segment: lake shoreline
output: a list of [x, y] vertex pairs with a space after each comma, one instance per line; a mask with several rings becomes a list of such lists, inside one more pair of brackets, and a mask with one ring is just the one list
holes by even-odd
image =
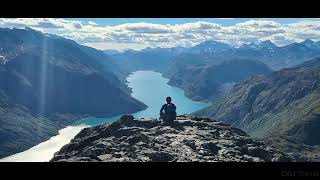
[[[137, 118], [158, 118], [160, 108], [165, 102], [165, 97], [170, 95], [173, 99], [173, 103], [175, 103], [177, 107], [177, 114], [189, 114], [195, 111], [203, 108], [210, 105], [207, 103], [198, 101], [194, 101], [189, 98], [185, 96], [184, 90], [178, 87], [175, 87], [168, 84], [169, 79], [165, 78], [162, 73], [153, 71], [136, 71], [129, 74], [126, 79], [128, 88], [132, 89], [131, 96], [147, 105], [146, 109], [132, 113], [130, 114]], [[0, 161], [12, 161], [16, 162], [18, 159], [18, 162], [29, 160], [42, 161], [49, 161], [51, 157], [47, 158], [40, 159], [29, 157], [38, 153], [33, 152], [33, 150], [37, 151], [50, 151], [45, 148], [49, 146], [55, 150], [70, 142], [70, 140], [80, 132], [83, 128], [107, 123], [111, 123], [115, 121], [120, 118], [123, 114], [111, 117], [105, 118], [88, 117], [77, 121], [69, 125], [64, 128], [60, 129], [58, 135], [52, 137], [48, 140], [41, 143], [25, 151], [18, 153], [12, 155], [2, 159]], [[57, 147], [51, 147], [47, 144], [56, 143]], [[58, 141], [59, 139], [62, 140], [62, 144], [53, 141]], [[51, 151], [52, 156], [53, 158], [52, 149]], [[44, 149], [41, 150], [42, 146]], [[158, 95], [158, 99], [156, 95]]]

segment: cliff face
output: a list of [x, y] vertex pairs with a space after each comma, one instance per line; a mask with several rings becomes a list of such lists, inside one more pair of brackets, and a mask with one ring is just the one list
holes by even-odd
[[258, 141], [252, 139], [245, 133], [239, 129], [231, 127], [220, 122], [206, 118], [179, 116], [173, 125], [164, 125], [156, 119], [134, 119], [133, 116], [125, 115], [119, 120], [109, 125], [101, 125], [84, 129], [68, 144], [63, 147], [54, 157], [51, 162], [62, 161], [151, 161], [290, 161], [289, 157], [270, 146]]

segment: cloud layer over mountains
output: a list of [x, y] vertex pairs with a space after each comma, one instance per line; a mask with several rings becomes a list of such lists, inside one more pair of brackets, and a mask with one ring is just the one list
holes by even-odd
[[208, 40], [214, 40], [230, 44], [235, 46], [247, 43], [257, 43], [266, 40], [270, 40], [274, 43], [280, 46], [295, 42], [299, 42], [305, 39], [312, 39], [318, 41], [320, 40], [320, 19], [308, 20], [304, 20], [288, 23], [281, 23], [266, 19], [260, 19], [250, 20], [230, 25], [225, 25], [211, 22], [201, 21], [178, 24], [164, 24], [146, 23], [142, 22], [138, 23], [127, 23], [115, 25], [100, 25], [92, 21], [81, 21], [64, 19], [46, 18], [20, 18], [14, 19], [0, 18], [0, 27], [14, 27], [19, 28], [30, 27], [40, 31], [60, 35], [75, 40], [80, 43], [101, 49], [107, 49], [111, 48], [120, 49], [122, 45], [134, 49], [139, 49], [147, 47], [166, 47], [181, 46], [186, 47], [193, 46], [201, 42]]

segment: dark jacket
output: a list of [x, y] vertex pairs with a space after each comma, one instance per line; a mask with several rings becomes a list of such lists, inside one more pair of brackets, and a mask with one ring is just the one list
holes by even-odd
[[164, 104], [161, 108], [160, 110], [160, 114], [163, 113], [164, 113], [163, 116], [163, 120], [166, 121], [171, 122], [175, 120], [176, 118], [176, 106], [172, 103], [166, 103], [168, 104]]

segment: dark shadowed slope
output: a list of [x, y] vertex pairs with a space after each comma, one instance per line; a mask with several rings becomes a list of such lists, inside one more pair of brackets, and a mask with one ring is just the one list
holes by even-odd
[[62, 128], [66, 124], [58, 123], [54, 122], [48, 119], [31, 112], [29, 109], [12, 101], [12, 99], [8, 96], [0, 89], [0, 158], [8, 156], [12, 154], [20, 152], [29, 148], [58, 133], [58, 129]]

